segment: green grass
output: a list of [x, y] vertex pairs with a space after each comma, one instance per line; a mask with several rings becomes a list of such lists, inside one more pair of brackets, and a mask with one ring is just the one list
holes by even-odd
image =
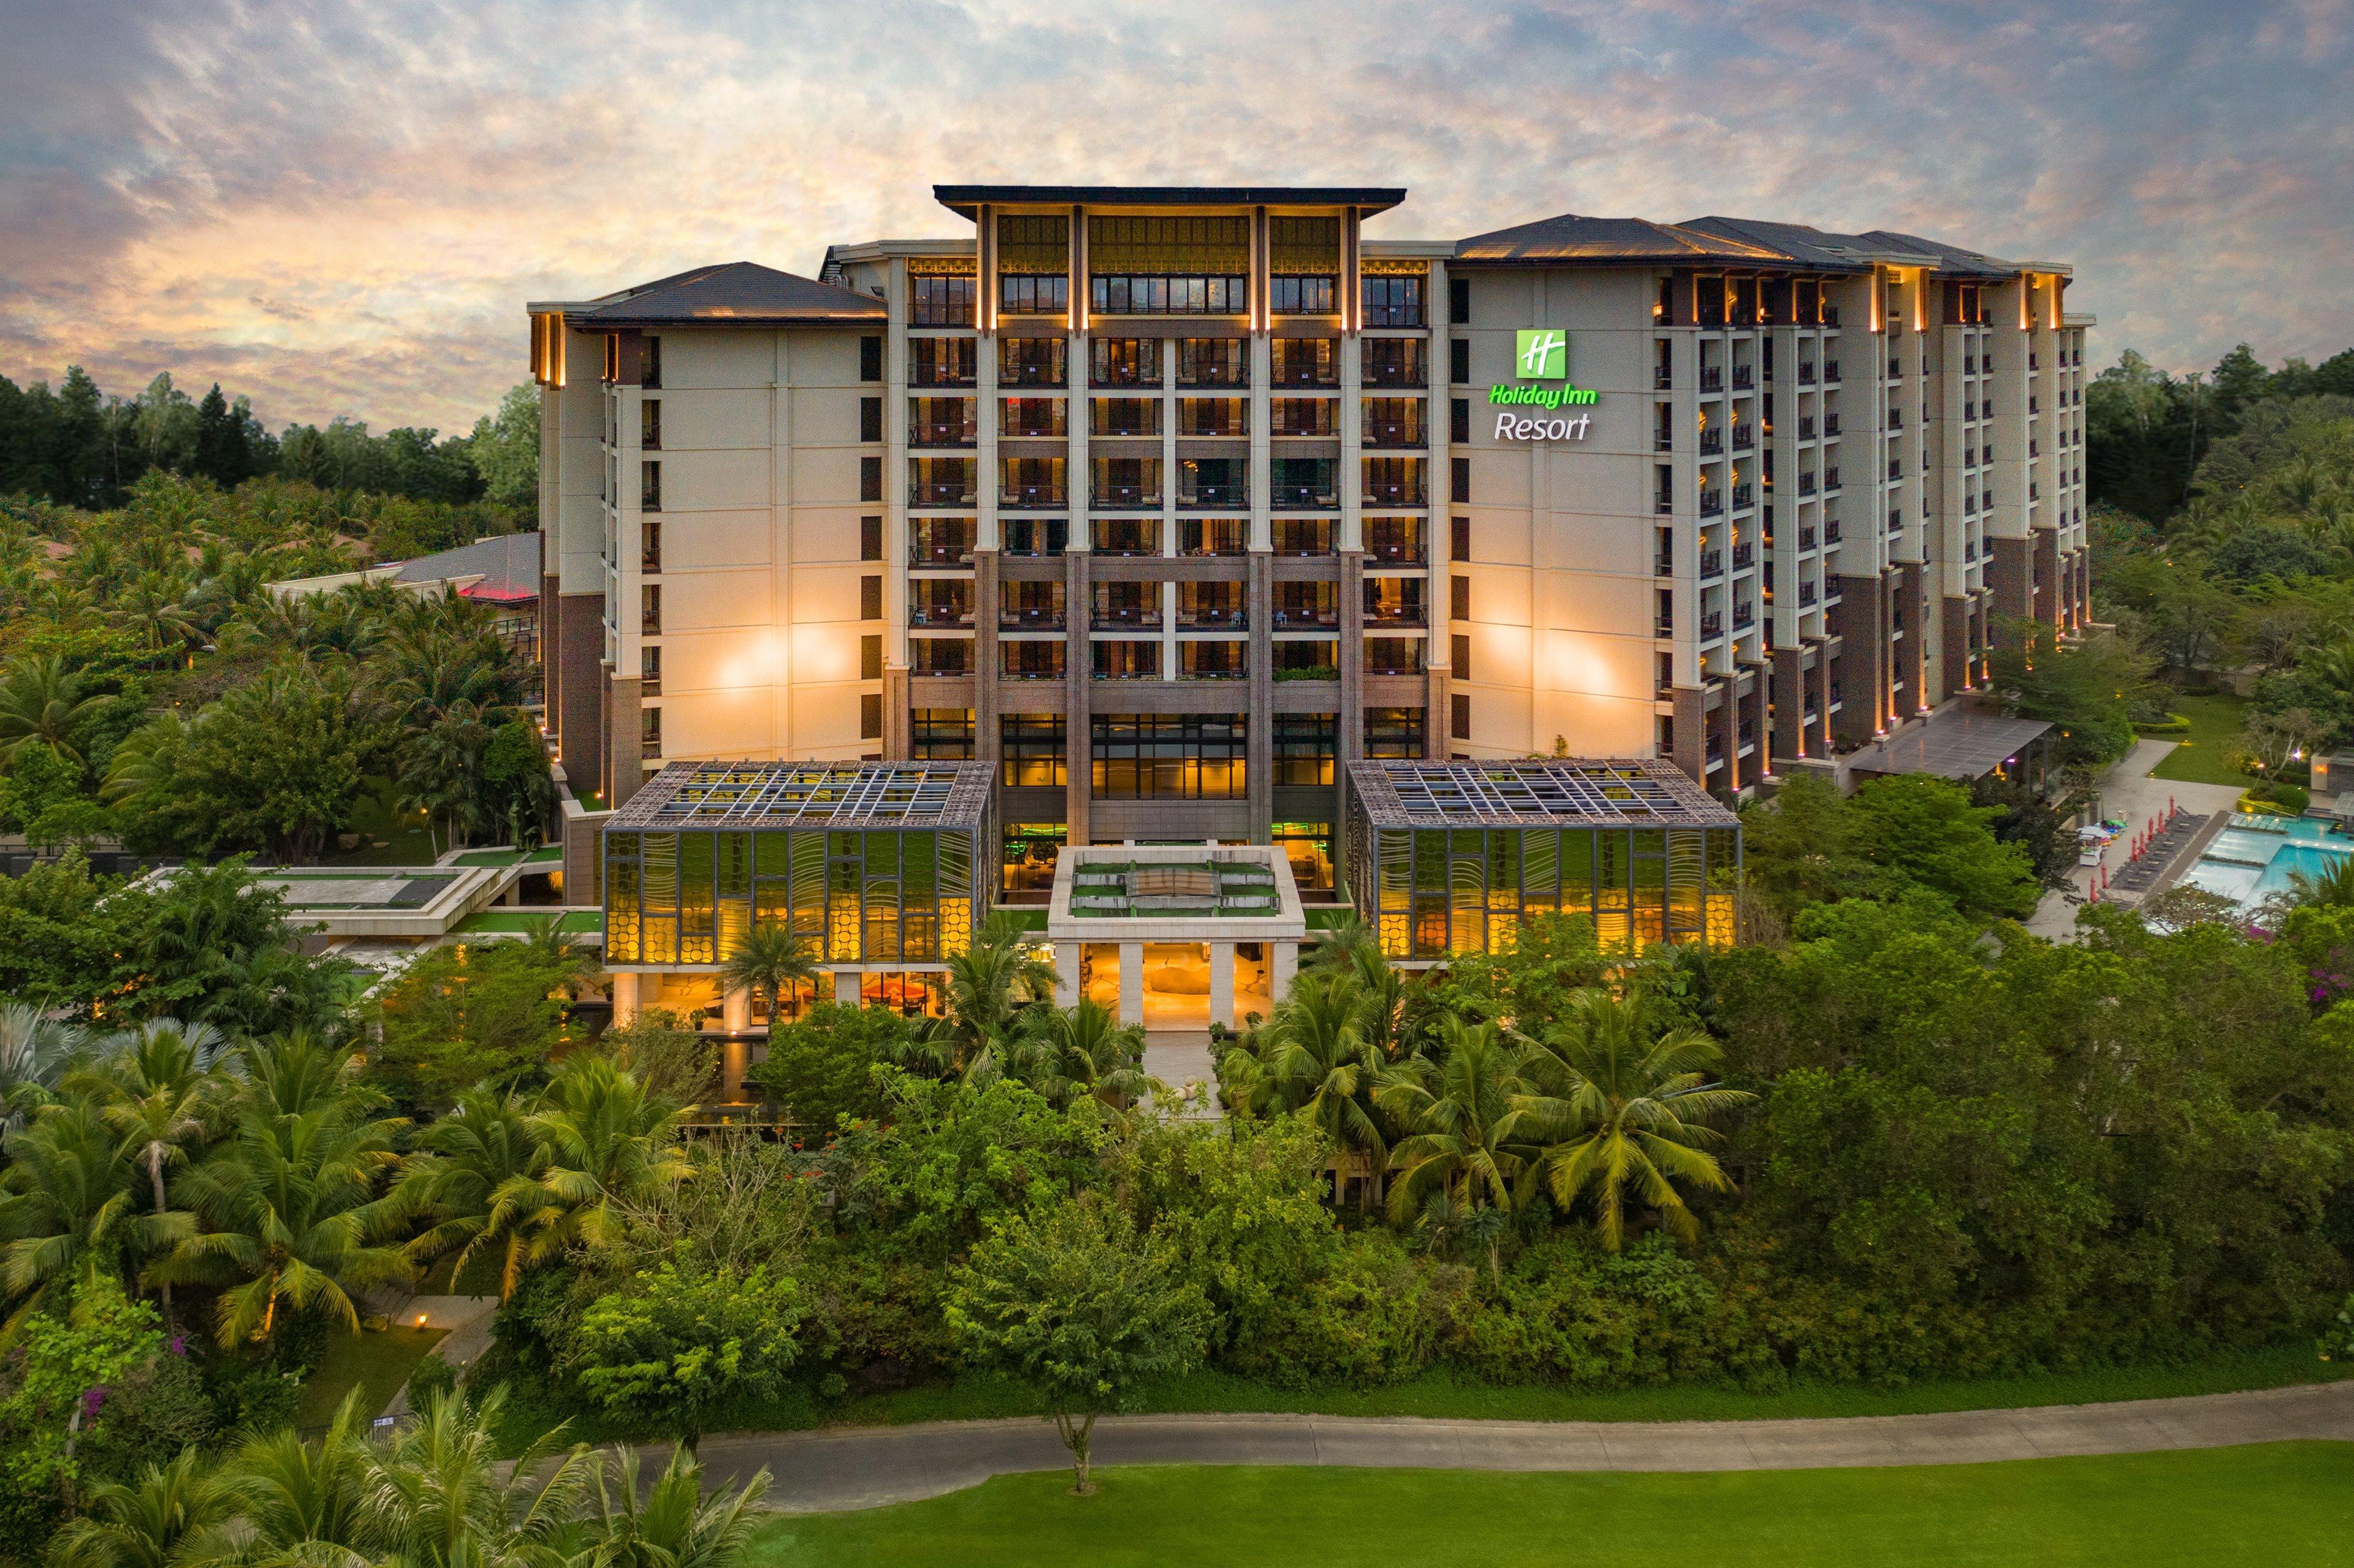
[[406, 867], [429, 867], [436, 863], [440, 847], [422, 825], [396, 830], [378, 845], [376, 835], [363, 835], [360, 844], [353, 851], [334, 853], [322, 857], [323, 864]]
[[2210, 1450], [1960, 1466], [1693, 1474], [1522, 1474], [1405, 1469], [1145, 1467], [1101, 1471], [1097, 1496], [1072, 1498], [1066, 1473], [1003, 1477], [944, 1498], [864, 1511], [779, 1518], [757, 1533], [748, 1553], [750, 1568], [876, 1568], [1085, 1563], [1089, 1568], [1325, 1568], [1607, 1563], [1612, 1568], [1953, 1564], [2323, 1565], [2354, 1563], [2354, 1445], [2316, 1441]]
[[[453, 928], [459, 934], [489, 933], [529, 933], [557, 910], [551, 906], [525, 906], [486, 909], [466, 917]], [[602, 910], [563, 911], [559, 929], [567, 934], [591, 934], [601, 930]]]
[[[2354, 1377], [2354, 1364], [2323, 1363], [2306, 1341], [2228, 1354], [2180, 1364], [1922, 1383], [1893, 1388], [1804, 1383], [1773, 1393], [1754, 1393], [1725, 1385], [1687, 1384], [1585, 1392], [1538, 1385], [1494, 1385], [1435, 1372], [1391, 1387], [1289, 1390], [1217, 1372], [1204, 1372], [1148, 1389], [1137, 1408], [1147, 1413], [1298, 1413], [1347, 1415], [1542, 1421], [1750, 1420], [1905, 1414], [2169, 1397], [2286, 1386]], [[1041, 1414], [1044, 1407], [1028, 1389], [996, 1377], [969, 1376], [952, 1382], [822, 1404], [798, 1386], [779, 1400], [718, 1413], [710, 1430], [799, 1430], [829, 1425], [883, 1425]], [[665, 1435], [613, 1425], [597, 1415], [559, 1406], [534, 1386], [514, 1388], [502, 1423], [501, 1443], [510, 1452], [568, 1417], [571, 1438], [590, 1441]]]
[[427, 1352], [444, 1337], [444, 1330], [396, 1327], [378, 1332], [332, 1335], [318, 1362], [305, 1377], [296, 1423], [306, 1426], [329, 1422], [347, 1393], [355, 1386], [363, 1389], [363, 1414], [370, 1417], [380, 1412], [395, 1393], [405, 1384]]
[[2225, 763], [2222, 751], [2242, 731], [2246, 701], [2233, 695], [2220, 694], [2212, 696], [2179, 696], [2170, 700], [2169, 708], [2190, 720], [2190, 732], [2152, 771], [2151, 777], [2179, 781], [2210, 783], [2246, 788], [2252, 778]]

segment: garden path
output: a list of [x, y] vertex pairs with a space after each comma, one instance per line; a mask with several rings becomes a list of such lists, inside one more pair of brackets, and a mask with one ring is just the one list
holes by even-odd
[[[1100, 1465], [1162, 1464], [1329, 1466], [1523, 1471], [1681, 1471], [1914, 1466], [2226, 1446], [2296, 1439], [2354, 1440], [2354, 1381], [2268, 1390], [2094, 1404], [1869, 1417], [1665, 1423], [1473, 1421], [1288, 1414], [1107, 1415], [1096, 1428], [1093, 1457]], [[880, 1506], [946, 1494], [1003, 1474], [1060, 1469], [1069, 1459], [1044, 1419], [1005, 1419], [782, 1434], [729, 1434], [706, 1436], [698, 1450], [715, 1479], [745, 1478], [764, 1466], [773, 1477], [766, 1505], [789, 1511], [824, 1511]]]

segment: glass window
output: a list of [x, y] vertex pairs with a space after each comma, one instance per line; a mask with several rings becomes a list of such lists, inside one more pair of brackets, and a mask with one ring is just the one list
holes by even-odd
[[1092, 781], [1096, 796], [1108, 799], [1245, 799], [1246, 720], [1244, 715], [1097, 715], [1092, 721]]
[[975, 718], [972, 709], [916, 709], [912, 711], [912, 757], [918, 759], [969, 759], [974, 755]]
[[1287, 854], [1296, 885], [1302, 889], [1329, 890], [1334, 886], [1331, 853], [1331, 825], [1328, 822], [1277, 822], [1271, 825], [1271, 842]]
[[1337, 715], [1330, 714], [1280, 714], [1274, 715], [1273, 751], [1276, 784], [1292, 786], [1331, 786], [1336, 781]]
[[1366, 709], [1365, 714], [1364, 755], [1370, 758], [1419, 759], [1425, 756], [1426, 713], [1421, 708]]
[[[1067, 782], [1067, 748], [1065, 717], [1052, 715], [1009, 715], [1001, 716], [1001, 780], [1007, 787], [1065, 787]], [[1060, 651], [1063, 643], [1047, 644]], [[1008, 644], [1028, 648], [1036, 644]]]

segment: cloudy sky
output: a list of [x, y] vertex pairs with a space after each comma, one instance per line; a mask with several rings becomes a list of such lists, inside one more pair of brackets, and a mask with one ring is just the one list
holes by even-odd
[[464, 425], [525, 373], [526, 298], [583, 296], [698, 263], [744, 259], [813, 273], [828, 241], [960, 232], [928, 195], [934, 181], [1404, 184], [1410, 197], [1374, 234], [1450, 238], [1564, 211], [1677, 219], [1713, 213], [1916, 231], [2009, 256], [2074, 262], [2071, 306], [2098, 313], [2101, 359], [2129, 344], [2177, 369], [2205, 366], [2243, 338], [2266, 356], [2323, 357], [2354, 343], [2354, 0], [1999, 1], [1604, 0], [1184, 0], [1181, 3], [924, 0], [601, 5], [584, 0], [0, 0], [0, 372], [22, 383], [81, 363], [111, 391], [131, 392], [158, 370], [250, 393], [263, 419]]

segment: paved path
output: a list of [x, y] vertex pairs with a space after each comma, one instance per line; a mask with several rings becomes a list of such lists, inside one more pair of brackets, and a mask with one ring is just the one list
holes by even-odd
[[[2354, 1440], [2354, 1382], [2139, 1402], [1883, 1417], [1675, 1423], [1557, 1423], [1248, 1414], [1105, 1417], [1096, 1429], [1095, 1461], [1107, 1465], [1158, 1463], [1412, 1467], [1522, 1471], [1689, 1471], [1929, 1465], [2220, 1446], [2304, 1438]], [[792, 1512], [868, 1508], [947, 1494], [1002, 1474], [1061, 1469], [1069, 1462], [1050, 1424], [1037, 1418], [781, 1434], [711, 1436], [699, 1450], [715, 1478], [742, 1478], [765, 1466], [774, 1478], [766, 1505]]]
[[[2165, 815], [2170, 800], [2183, 811], [2227, 819], [2241, 792], [2233, 787], [2157, 779], [2149, 772], [2175, 750], [2177, 743], [2167, 739], [2143, 739], [2096, 779], [2095, 788], [2103, 812], [2138, 825]], [[2083, 897], [2102, 867], [2081, 867], [2071, 871], [2069, 890], [2047, 892], [2027, 926], [2031, 932], [2057, 940], [2072, 939]], [[2130, 854], [2132, 832], [2128, 832], [2105, 848], [2105, 866], [2113, 880], [2125, 866]], [[2185, 860], [2154, 892], [2169, 884], [2189, 863]], [[2121, 891], [2116, 901], [2130, 904], [2137, 900]]]

